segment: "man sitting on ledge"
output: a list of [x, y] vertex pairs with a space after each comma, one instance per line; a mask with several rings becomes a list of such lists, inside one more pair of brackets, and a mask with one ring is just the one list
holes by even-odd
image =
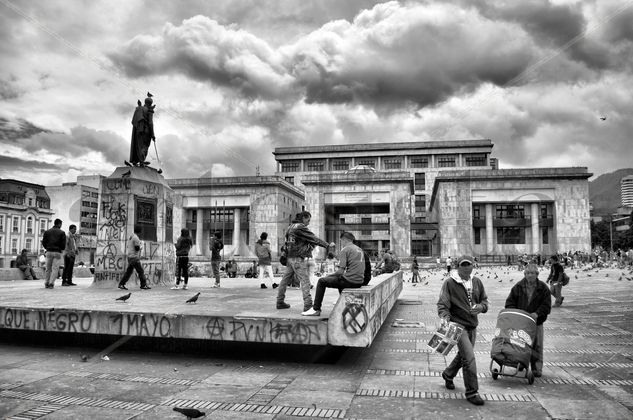
[[34, 271], [28, 259], [28, 253], [27, 249], [23, 249], [20, 254], [16, 259], [16, 267], [20, 269], [24, 274], [26, 280], [38, 279], [37, 278]]
[[344, 232], [340, 235], [342, 248], [338, 256], [339, 263], [337, 271], [329, 276], [323, 277], [318, 280], [313, 307], [301, 313], [304, 316], [320, 316], [321, 310], [321, 306], [326, 288], [338, 288], [340, 294], [344, 288], [358, 288], [363, 285], [365, 278], [365, 261], [364, 252], [358, 246], [353, 243], [355, 239], [354, 235], [349, 232]]

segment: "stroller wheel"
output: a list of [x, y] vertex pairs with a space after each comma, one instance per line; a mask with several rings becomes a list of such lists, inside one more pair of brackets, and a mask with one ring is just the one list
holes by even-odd
[[499, 375], [499, 372], [497, 368], [494, 368], [492, 371], [492, 376], [493, 380], [497, 380]]

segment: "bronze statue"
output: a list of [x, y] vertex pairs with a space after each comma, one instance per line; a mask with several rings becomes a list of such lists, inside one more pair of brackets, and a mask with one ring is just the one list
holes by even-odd
[[151, 141], [155, 141], [153, 122], [153, 116], [155, 105], [153, 105], [152, 95], [148, 93], [143, 106], [139, 100], [132, 119], [133, 130], [132, 134], [130, 154], [129, 162], [125, 162], [128, 166], [132, 165], [137, 166], [146, 166], [150, 164], [146, 160]]

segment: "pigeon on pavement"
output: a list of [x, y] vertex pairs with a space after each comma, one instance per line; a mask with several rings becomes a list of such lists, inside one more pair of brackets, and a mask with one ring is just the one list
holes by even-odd
[[175, 407], [174, 406], [173, 411], [179, 412], [187, 417], [188, 420], [197, 418], [205, 416], [205, 413], [198, 410], [194, 408], [189, 408]]
[[196, 303], [200, 294], [200, 292], [197, 293], [197, 294], [187, 300], [186, 303]]
[[120, 297], [115, 299], [115, 300], [119, 301], [119, 300], [124, 302], [124, 303], [130, 298], [131, 294], [132, 293], [128, 293], [128, 294], [121, 296]]

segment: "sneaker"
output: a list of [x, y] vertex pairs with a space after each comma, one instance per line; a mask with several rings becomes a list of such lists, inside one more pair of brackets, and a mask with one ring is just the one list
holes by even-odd
[[302, 316], [320, 316], [321, 312], [320, 310], [316, 310], [313, 308], [311, 308], [301, 313]]
[[475, 396], [468, 397], [467, 400], [471, 403], [475, 405], [484, 405], [484, 400], [478, 395], [473, 395]]
[[286, 309], [290, 308], [290, 305], [284, 302], [279, 302], [276, 304], [276, 308], [279, 309]]
[[182, 290], [187, 290], [188, 288], [188, 287], [186, 284], [182, 286]]
[[561, 297], [560, 305], [558, 306], [562, 305], [563, 301], [564, 301], [564, 297]]
[[455, 386], [453, 380], [448, 378], [445, 374], [443, 371], [441, 375], [445, 382], [445, 387], [450, 390], [454, 390], [455, 388]]
[[49, 284], [45, 284], [45, 288], [48, 289], [53, 288], [53, 286]]
[[214, 288], [219, 288], [220, 286], [220, 284], [219, 283], [215, 283], [211, 286]]
[[261, 289], [267, 289], [267, 286], [263, 283], [261, 283], [260, 286]]
[[273, 289], [275, 289], [279, 286], [278, 285], [277, 283], [273, 283], [272, 286]]
[[119, 289], [124, 290], [128, 290], [126, 286], [121, 284], [119, 284], [118, 287]]
[[140, 289], [145, 290], [149, 290], [152, 288], [146, 285], [144, 285], [140, 287]]
[[179, 290], [180, 288], [180, 286], [179, 285], [175, 285], [171, 287], [171, 290]]

